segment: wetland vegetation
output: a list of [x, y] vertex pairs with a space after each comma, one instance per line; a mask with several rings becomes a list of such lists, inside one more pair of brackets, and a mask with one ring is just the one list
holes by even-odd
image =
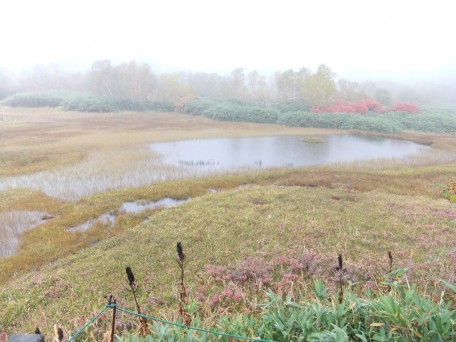
[[394, 341], [456, 342], [456, 72], [454, 7], [449, 2], [308, 1], [273, 2], [255, 1], [77, 1], [2, 1], [0, 71], [0, 342], [6, 342], [12, 334], [41, 332], [46, 340], [75, 342], [218, 341], [250, 340], [268, 342], [309, 341], [365, 342]]
[[[402, 296], [419, 296], [420, 306], [447, 316], [444, 326], [449, 334], [454, 331], [454, 304], [442, 304], [455, 299], [449, 287], [455, 280], [456, 255], [454, 250], [456, 209], [450, 200], [456, 165], [456, 137], [452, 135], [407, 132], [386, 137], [409, 140], [428, 145], [428, 151], [396, 159], [386, 158], [293, 168], [254, 168], [246, 172], [216, 173], [198, 177], [160, 162], [160, 156], [149, 149], [148, 144], [187, 139], [278, 136], [295, 137], [301, 145], [303, 136], [320, 137], [326, 141], [333, 135], [349, 132], [262, 124], [215, 121], [205, 117], [161, 112], [87, 113], [63, 111], [57, 108], [22, 108], [0, 107], [2, 119], [0, 149], [2, 163], [0, 183], [15, 181], [22, 186], [1, 189], [0, 218], [40, 224], [31, 230], [20, 229], [20, 244], [17, 252], [0, 259], [1, 304], [0, 325], [5, 333], [34, 330], [37, 325], [49, 336], [54, 323], [58, 323], [68, 336], [104, 306], [106, 294], [115, 293], [121, 306], [134, 310], [122, 269], [130, 265], [137, 275], [138, 297], [146, 313], [178, 322], [178, 268], [175, 262], [175, 243], [182, 240], [187, 257], [185, 273], [190, 309], [202, 326], [242, 334], [258, 333], [273, 339], [286, 340], [287, 327], [276, 331], [273, 311], [262, 311], [261, 303], [269, 303], [270, 310], [287, 310], [287, 315], [303, 314], [308, 301], [319, 301], [327, 310], [328, 334], [345, 334], [330, 327], [332, 311], [339, 307], [324, 298], [336, 301], [339, 289], [335, 269], [338, 254], [344, 255], [345, 305], [362, 310], [361, 300], [370, 300], [365, 291], [371, 291], [373, 307], [394, 300], [408, 312]], [[401, 324], [392, 322], [379, 312], [378, 321], [363, 322], [368, 337], [391, 334], [391, 329], [424, 316], [410, 314]], [[83, 334], [82, 338], [100, 340], [111, 320], [106, 316]], [[193, 200], [165, 210], [147, 204], [165, 198]], [[137, 331], [135, 318], [123, 316], [117, 334]], [[406, 271], [383, 276], [390, 272], [387, 256], [389, 250], [394, 257], [394, 268]], [[121, 209], [127, 203], [143, 204], [144, 210], [136, 212]], [[12, 215], [19, 212], [37, 213], [34, 220]], [[141, 183], [130, 183], [124, 179], [125, 172], [140, 179]], [[401, 287], [412, 283], [418, 292], [403, 293]], [[174, 179], [150, 176], [156, 172], [175, 175]], [[289, 304], [284, 305], [276, 294], [289, 295]], [[389, 295], [386, 284], [389, 280], [396, 288]], [[75, 232], [70, 229], [88, 222], [87, 227]], [[153, 330], [171, 337], [176, 331]], [[397, 334], [410, 337], [407, 331], [397, 328]], [[254, 321], [262, 313], [267, 323]], [[92, 190], [76, 192], [69, 189], [86, 189], [90, 185]], [[32, 186], [24, 180], [32, 178], [37, 186]], [[301, 304], [303, 311], [289, 311]], [[291, 335], [301, 328], [290, 327]], [[117, 187], [105, 186], [116, 182], [121, 184]], [[61, 189], [54, 193], [45, 189]]]

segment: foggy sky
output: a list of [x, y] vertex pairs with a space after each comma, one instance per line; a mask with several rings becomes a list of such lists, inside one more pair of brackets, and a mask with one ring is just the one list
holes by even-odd
[[418, 77], [444, 76], [450, 70], [456, 70], [456, 44], [452, 36], [456, 30], [456, 2], [449, 0], [430, 1], [380, 0], [303, 0], [299, 1], [235, 0], [185, 0], [181, 1], [121, 0], [1, 0], [0, 5], [0, 67], [18, 70], [41, 64], [58, 63], [69, 68], [87, 69], [96, 60], [109, 59], [115, 63], [135, 60], [148, 63], [154, 68], [162, 71], [186, 70], [226, 73], [238, 67], [265, 72], [303, 67], [315, 69], [320, 64], [326, 64], [339, 75], [349, 74], [355, 77], [379, 76], [391, 79], [414, 75]]

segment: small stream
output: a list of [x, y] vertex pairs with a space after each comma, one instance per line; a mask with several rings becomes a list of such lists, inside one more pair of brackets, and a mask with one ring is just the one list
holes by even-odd
[[119, 208], [119, 209], [113, 212], [104, 213], [97, 218], [87, 221], [77, 226], [66, 229], [71, 232], [83, 232], [87, 230], [97, 223], [101, 223], [103, 226], [110, 227], [114, 227], [116, 219], [116, 215], [123, 214], [134, 214], [142, 212], [148, 210], [158, 208], [168, 208], [187, 202], [191, 200], [190, 198], [182, 200], [166, 197], [156, 201], [150, 201], [140, 200], [132, 202], [124, 202]]

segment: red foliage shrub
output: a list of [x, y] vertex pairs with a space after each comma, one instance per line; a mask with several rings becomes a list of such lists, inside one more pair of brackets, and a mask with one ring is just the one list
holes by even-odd
[[359, 102], [363, 103], [367, 107], [369, 111], [379, 112], [383, 112], [385, 111], [381, 103], [375, 100], [370, 99], [366, 99]]
[[417, 105], [409, 102], [399, 102], [394, 104], [393, 104], [391, 108], [391, 111], [399, 111], [404, 112], [415, 113], [419, 112], [419, 109]]
[[354, 102], [338, 101], [330, 105], [324, 106], [311, 106], [311, 112], [316, 113], [327, 112], [331, 113], [336, 112], [355, 113], [360, 114], [365, 114], [369, 112], [369, 111], [382, 112], [384, 111], [383, 106], [377, 101], [370, 99], [367, 99]]

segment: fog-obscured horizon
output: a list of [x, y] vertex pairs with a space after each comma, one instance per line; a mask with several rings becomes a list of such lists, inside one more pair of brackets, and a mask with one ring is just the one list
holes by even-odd
[[[129, 79], [128, 86], [137, 87], [132, 79], [133, 73], [120, 66], [136, 64], [143, 70], [134, 72], [149, 79], [140, 87], [147, 86], [154, 97], [159, 95], [153, 85], [156, 81], [163, 87], [160, 78], [170, 88], [183, 87], [188, 89], [185, 95], [203, 96], [202, 83], [207, 82], [206, 87], [217, 86], [225, 89], [225, 93], [216, 96], [228, 97], [230, 87], [222, 84], [244, 77], [247, 89], [249, 79], [273, 91], [277, 88], [277, 81], [288, 88], [288, 81], [302, 84], [305, 77], [316, 73], [321, 64], [329, 67], [332, 81], [340, 87], [365, 93], [372, 98], [373, 89], [390, 92], [392, 100], [423, 102], [455, 102], [456, 72], [456, 45], [453, 38], [456, 27], [453, 0], [407, 0], [388, 1], [368, 0], [312, 0], [308, 1], [288, 0], [282, 1], [236, 0], [224, 1], [196, 0], [190, 1], [170, 0], [159, 2], [140, 0], [82, 0], [75, 2], [56, 0], [7, 0], [0, 3], [0, 96], [4, 97], [15, 92], [53, 89], [94, 90], [94, 66], [109, 60], [111, 66], [103, 71], [117, 78]], [[122, 95], [112, 84], [110, 91]]]
[[[364, 97], [375, 98], [378, 92], [386, 91], [393, 101], [412, 101], [420, 104], [441, 103], [456, 103], [456, 66], [444, 66], [431, 70], [412, 73], [378, 73], [359, 70], [338, 72], [329, 65], [321, 64], [313, 69], [304, 65], [298, 68], [251, 70], [241, 67], [230, 70], [196, 70], [154, 64], [135, 60], [119, 62], [104, 59], [90, 64], [84, 63], [79, 64], [57, 63], [40, 64], [21, 70], [9, 70], [0, 66], [0, 100], [16, 93], [54, 90], [87, 91], [107, 96], [132, 97], [130, 91], [123, 92], [120, 88], [133, 88], [135, 83], [141, 90], [156, 94], [154, 100], [174, 100], [187, 96], [207, 97], [252, 100], [234, 93], [246, 91], [261, 91], [263, 96], [277, 88], [298, 87], [297, 82], [304, 82], [309, 75], [316, 74], [321, 65], [327, 66], [330, 77], [339, 90], [343, 92], [345, 87], [347, 91], [354, 92], [345, 99], [352, 100]], [[106, 91], [100, 89], [100, 82], [114, 82], [111, 86], [118, 89]], [[288, 94], [280, 100], [289, 101], [297, 100], [293, 94]], [[169, 89], [164, 92], [160, 83], [165, 83]], [[237, 90], [226, 90], [238, 86]], [[168, 94], [173, 90], [175, 94]]]

